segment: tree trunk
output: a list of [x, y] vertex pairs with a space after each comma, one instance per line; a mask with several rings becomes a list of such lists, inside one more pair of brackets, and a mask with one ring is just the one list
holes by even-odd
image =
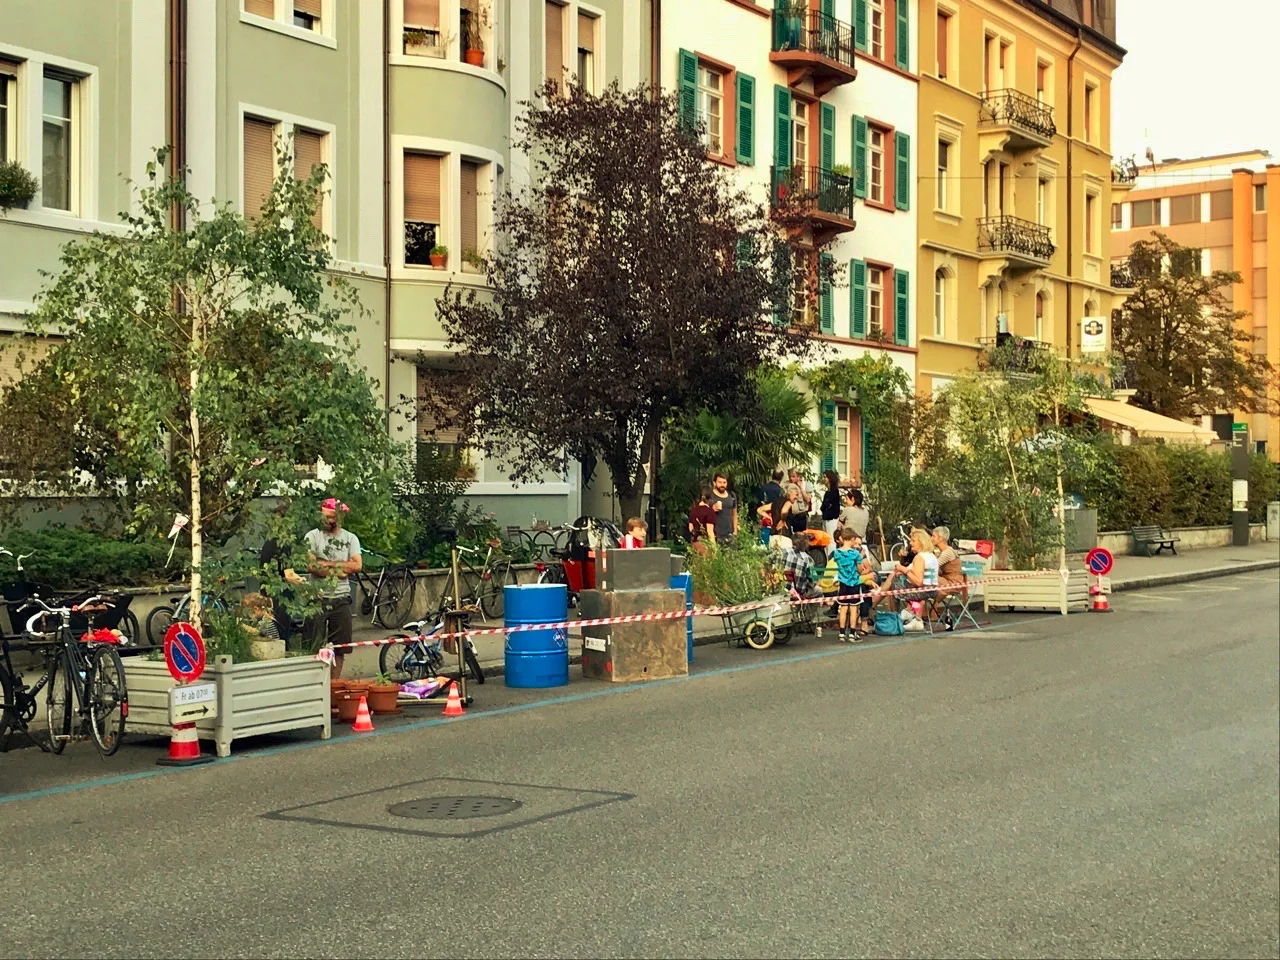
[[191, 505], [190, 526], [191, 548], [191, 585], [190, 596], [191, 622], [200, 628], [202, 617], [201, 601], [202, 593], [201, 571], [203, 547], [201, 508], [201, 496], [200, 423], [196, 405], [196, 397], [199, 380], [198, 360], [202, 349], [202, 331], [198, 315], [193, 311], [192, 322], [189, 415], [191, 434], [190, 469], [190, 491]]

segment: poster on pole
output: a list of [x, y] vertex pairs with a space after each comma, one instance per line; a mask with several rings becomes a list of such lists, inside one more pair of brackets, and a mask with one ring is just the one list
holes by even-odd
[[1107, 318], [1103, 316], [1087, 316], [1082, 318], [1082, 326], [1081, 349], [1082, 353], [1093, 354], [1104, 353], [1106, 349]]

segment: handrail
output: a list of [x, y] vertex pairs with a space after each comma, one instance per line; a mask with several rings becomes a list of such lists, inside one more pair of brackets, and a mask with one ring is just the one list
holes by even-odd
[[808, 11], [805, 15], [795, 16], [789, 10], [776, 10], [772, 11], [772, 49], [776, 52], [791, 50], [813, 53], [850, 69], [854, 68], [854, 31], [852, 25], [817, 11]]
[[1015, 89], [984, 90], [981, 95], [983, 116], [982, 121], [991, 124], [1006, 124], [1024, 129], [1050, 140], [1057, 132], [1053, 117], [1053, 107]]
[[1050, 231], [1047, 226], [1015, 217], [1002, 215], [977, 219], [979, 251], [1018, 254], [1027, 257], [1047, 261], [1051, 259], [1056, 249], [1050, 238]]

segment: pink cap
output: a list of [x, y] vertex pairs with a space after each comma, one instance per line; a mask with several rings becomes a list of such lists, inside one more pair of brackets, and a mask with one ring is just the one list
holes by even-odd
[[349, 512], [349, 507], [345, 504], [333, 497], [330, 497], [323, 501], [322, 508], [332, 510], [344, 512]]

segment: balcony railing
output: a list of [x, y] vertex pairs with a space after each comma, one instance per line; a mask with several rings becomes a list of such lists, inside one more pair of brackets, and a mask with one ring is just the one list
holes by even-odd
[[1053, 256], [1056, 246], [1051, 242], [1049, 227], [1010, 216], [983, 217], [977, 221], [978, 231], [978, 249], [983, 252], [1009, 255], [1046, 264]]
[[854, 60], [854, 32], [851, 25], [817, 11], [782, 9], [772, 11], [772, 48], [771, 60], [794, 71], [787, 81], [792, 85], [811, 77], [815, 86], [814, 93], [819, 96], [836, 86], [853, 80], [856, 75]]
[[1112, 260], [1110, 266], [1110, 284], [1113, 288], [1124, 289], [1131, 289], [1135, 287], [1135, 281], [1134, 272], [1128, 258], [1118, 258]]
[[982, 92], [982, 119], [986, 125], [1007, 126], [1044, 141], [1050, 141], [1056, 133], [1052, 107], [1044, 104], [1037, 99], [1013, 89], [1002, 89]]
[[995, 336], [979, 338], [976, 343], [983, 349], [981, 365], [987, 369], [1015, 372], [1033, 372], [1054, 351], [1052, 344], [1007, 333], [1000, 333]]
[[786, 167], [772, 166], [771, 171], [771, 205], [776, 211], [791, 212], [800, 216], [824, 215], [853, 222], [853, 185], [850, 177], [811, 166], [794, 166]]
[[1111, 179], [1113, 184], [1122, 185], [1130, 185], [1137, 179], [1139, 172], [1136, 162], [1130, 157], [1118, 161], [1111, 166]]

